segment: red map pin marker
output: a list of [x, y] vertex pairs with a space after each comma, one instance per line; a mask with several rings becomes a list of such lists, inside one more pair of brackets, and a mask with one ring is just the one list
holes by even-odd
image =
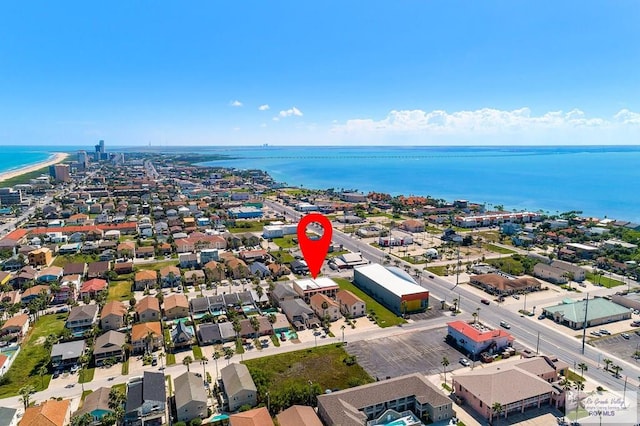
[[[297, 234], [300, 248], [313, 278], [316, 278], [320, 271], [329, 248], [332, 238], [332, 225], [328, 218], [321, 214], [317, 213], [311, 213], [302, 217], [297, 227]], [[308, 225], [313, 222], [320, 224], [323, 229], [323, 235], [317, 239], [310, 239], [307, 235], [306, 230]]]

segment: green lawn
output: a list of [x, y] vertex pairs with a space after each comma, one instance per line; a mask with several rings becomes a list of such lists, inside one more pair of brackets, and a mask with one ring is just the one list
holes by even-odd
[[277, 246], [283, 249], [296, 247], [298, 244], [293, 239], [297, 237], [291, 236], [286, 236], [284, 237], [278, 238], [274, 238], [273, 241]]
[[163, 268], [167, 266], [176, 266], [179, 264], [179, 260], [175, 259], [172, 259], [168, 260], [164, 260], [146, 264], [136, 267], [140, 270], [153, 270], [158, 271]]
[[405, 323], [405, 320], [397, 316], [362, 290], [346, 279], [340, 278], [334, 278], [334, 281], [336, 281], [341, 289], [349, 290], [364, 301], [368, 312], [372, 310], [376, 313], [377, 322], [379, 326], [383, 328]]
[[492, 244], [485, 244], [482, 246], [488, 250], [496, 253], [503, 254], [512, 254], [516, 253], [516, 251], [508, 249]]
[[433, 274], [441, 276], [445, 276], [446, 274], [446, 270], [447, 270], [446, 266], [428, 266], [427, 269], [428, 271], [433, 273]]
[[176, 364], [176, 359], [175, 354], [171, 353], [167, 353], [166, 356], [166, 362], [167, 366]]
[[0, 398], [4, 398], [17, 395], [20, 388], [26, 385], [32, 385], [37, 391], [42, 390], [47, 388], [51, 377], [50, 373], [40, 378], [37, 371], [40, 366], [49, 362], [50, 351], [45, 348], [43, 344], [47, 336], [52, 335], [59, 335], [64, 327], [66, 314], [45, 315], [40, 318], [27, 336], [22, 346], [22, 349], [10, 369], [5, 375], [7, 383], [0, 386]]
[[327, 389], [343, 389], [373, 382], [373, 380], [362, 367], [357, 364], [355, 358], [350, 357], [338, 343], [314, 348], [244, 361], [249, 369], [258, 390], [260, 402], [266, 402], [266, 392], [269, 391], [271, 409], [274, 413], [292, 404], [299, 404], [314, 400], [316, 395], [323, 393]]
[[63, 267], [70, 263], [86, 263], [93, 262], [97, 260], [97, 256], [94, 255], [77, 254], [73, 255], [60, 255], [55, 258], [52, 264], [54, 266]]
[[132, 296], [132, 283], [129, 281], [110, 281], [108, 289], [108, 295], [107, 300], [110, 301], [114, 300], [117, 301], [122, 301], [127, 302]]
[[81, 401], [84, 401], [86, 397], [87, 396], [93, 392], [92, 390], [86, 390], [84, 391], [83, 392], [81, 397]]
[[289, 263], [294, 261], [295, 260], [293, 256], [288, 252], [284, 250], [278, 250], [280, 251], [271, 252], [271, 254], [275, 259], [279, 259], [281, 263]]
[[199, 346], [195, 345], [192, 348], [193, 353], [194, 357], [194, 360], [199, 360], [203, 358], [202, 350]]
[[248, 221], [238, 220], [235, 227], [228, 227], [228, 231], [232, 233], [238, 233], [255, 232], [262, 231], [264, 226], [269, 224], [269, 221]]
[[124, 394], [126, 394], [126, 383], [119, 383], [121, 384], [116, 384], [111, 387], [112, 390], [115, 390], [114, 389], [123, 393]]
[[79, 378], [78, 383], [87, 383], [92, 381], [94, 377], [95, 372], [95, 368], [87, 368], [89, 369], [81, 370], [79, 373]]
[[604, 276], [597, 276], [590, 272], [586, 272], [586, 279], [590, 281], [594, 286], [597, 282], [604, 287], [610, 288], [625, 284], [623, 282]]

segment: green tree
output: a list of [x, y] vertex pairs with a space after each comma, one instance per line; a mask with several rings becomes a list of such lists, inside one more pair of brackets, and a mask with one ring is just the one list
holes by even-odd
[[447, 366], [451, 365], [450, 364], [450, 362], [447, 357], [443, 357], [441, 361], [441, 365], [443, 366], [444, 377], [444, 381], [446, 385], [446, 378]]
[[36, 389], [31, 385], [27, 385], [22, 387], [21, 387], [18, 392], [20, 396], [20, 401], [23, 403], [25, 411], [30, 404], [30, 399], [31, 395], [35, 393]]
[[494, 415], [498, 418], [499, 418], [501, 413], [503, 412], [504, 408], [500, 402], [496, 402], [491, 406], [492, 414], [490, 421], [492, 421]]
[[588, 371], [588, 366], [586, 363], [582, 362], [578, 364], [578, 368], [579, 368], [581, 372], [581, 376], [584, 380], [584, 372], [587, 371]]
[[85, 414], [77, 416], [72, 417], [71, 420], [71, 426], [90, 426], [93, 422], [93, 416], [89, 413], [85, 413]]
[[187, 368], [188, 372], [190, 371], [190, 365], [193, 361], [192, 357], [190, 356], [186, 356], [183, 360], [183, 366], [184, 364]]

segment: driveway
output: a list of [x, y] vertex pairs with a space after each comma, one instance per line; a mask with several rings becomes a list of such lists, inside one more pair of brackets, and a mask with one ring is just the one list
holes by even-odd
[[446, 326], [435, 329], [420, 331], [376, 339], [350, 342], [346, 348], [349, 353], [356, 356], [358, 362], [372, 377], [381, 379], [415, 373], [430, 375], [442, 372], [443, 368], [441, 363], [444, 356], [448, 359], [450, 364], [446, 370], [450, 371], [462, 366], [458, 362], [462, 354], [444, 342], [447, 331]]

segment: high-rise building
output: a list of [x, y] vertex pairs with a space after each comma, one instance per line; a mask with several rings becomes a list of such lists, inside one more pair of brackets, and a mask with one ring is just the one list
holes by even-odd
[[94, 159], [95, 161], [99, 161], [108, 159], [108, 157], [106, 153], [105, 152], [105, 147], [104, 140], [100, 140], [99, 142], [95, 147]]
[[5, 206], [21, 204], [23, 200], [22, 199], [22, 193], [20, 190], [16, 190], [12, 188], [4, 187], [6, 188], [0, 188], [0, 206]]
[[77, 156], [78, 170], [83, 171], [87, 169], [89, 164], [89, 158], [86, 151], [82, 150], [81, 150], [77, 152]]
[[65, 164], [54, 164], [49, 167], [49, 172], [51, 177], [55, 180], [59, 182], [67, 182], [71, 181], [70, 173], [70, 169], [69, 165]]

